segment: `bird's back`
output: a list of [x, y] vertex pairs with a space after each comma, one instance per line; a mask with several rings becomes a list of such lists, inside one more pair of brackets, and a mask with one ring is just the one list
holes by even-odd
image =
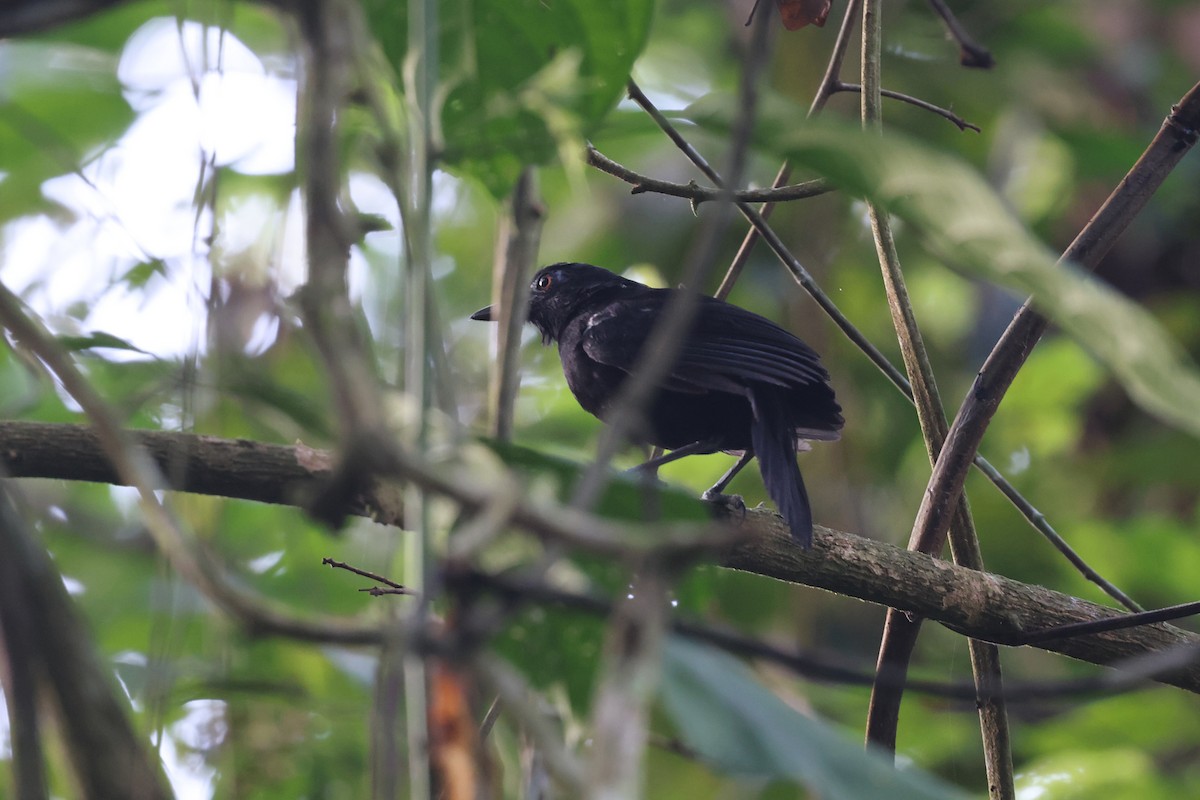
[[[781, 409], [788, 426], [802, 438], [837, 439], [842, 425], [841, 412], [816, 353], [795, 336], [761, 316], [712, 298], [700, 297], [696, 316], [676, 359], [649, 406], [643, 440], [670, 449], [703, 440], [720, 441], [719, 451], [749, 448], [754, 397], [770, 398], [773, 406]], [[604, 419], [675, 291], [626, 286], [610, 294], [598, 293], [560, 332], [559, 347], [567, 383], [584, 409]]]

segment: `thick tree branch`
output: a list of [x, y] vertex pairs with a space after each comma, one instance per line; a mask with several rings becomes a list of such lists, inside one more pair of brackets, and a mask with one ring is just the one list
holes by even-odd
[[[972, 638], [1004, 644], [1017, 644], [1034, 631], [1081, 621], [1122, 617], [1121, 611], [1047, 589], [988, 573], [982, 573], [888, 544], [829, 529], [818, 528], [812, 551], [802, 551], [789, 541], [787, 528], [773, 511], [749, 511], [745, 525], [754, 531], [723, 562], [727, 567], [794, 582], [877, 603], [934, 620]], [[1200, 643], [1200, 636], [1163, 623], [1095, 635], [1047, 641], [1034, 646], [1095, 664], [1110, 665], [1130, 656], [1161, 652], [1176, 646]], [[1163, 682], [1200, 694], [1200, 664], [1195, 664], [1159, 679]]]
[[[331, 474], [334, 460], [328, 451], [314, 450], [303, 445], [283, 446], [247, 440], [155, 431], [130, 432], [158, 466], [171, 488], [182, 492], [304, 507], [310, 496]], [[105, 455], [97, 433], [87, 425], [0, 421], [0, 463], [10, 477], [40, 477], [126, 485]], [[400, 511], [389, 499], [371, 494], [357, 498], [348, 513], [374, 517], [387, 524], [400, 525]]]
[[[887, 544], [838, 531], [819, 529], [813, 551], [806, 553], [795, 546], [779, 516], [767, 510], [749, 510], [739, 528], [744, 537], [723, 560], [725, 566], [919, 614], [974, 638], [1006, 643], [1020, 643], [1025, 634], [1061, 625], [1121, 616], [1123, 612], [1043, 588], [949, 564]], [[194, 435], [141, 432], [136, 437], [162, 465], [172, 489], [301, 506], [305, 482], [321, 480], [330, 460], [329, 454], [302, 446], [288, 447]], [[116, 473], [103, 467], [103, 452], [87, 426], [8, 421], [0, 423], [0, 460], [10, 476], [115, 482]], [[1034, 646], [1105, 666], [1130, 657], [1158, 653], [1177, 645], [1200, 644], [1200, 636], [1161, 623], [1137, 628], [1040, 643]], [[399, 463], [396, 476], [410, 478], [474, 511], [484, 506], [490, 496], [479, 480], [470, 484], [437, 478], [431, 469]], [[519, 527], [551, 526], [550, 513], [519, 503], [512, 516]], [[1200, 664], [1160, 678], [1164, 682], [1200, 694]], [[373, 514], [376, 496], [368, 491], [354, 513]], [[187, 454], [185, 471], [169, 458], [179, 453]], [[270, 488], [275, 470], [278, 485], [292, 489]], [[566, 523], [575, 519], [572, 513], [563, 511]]]

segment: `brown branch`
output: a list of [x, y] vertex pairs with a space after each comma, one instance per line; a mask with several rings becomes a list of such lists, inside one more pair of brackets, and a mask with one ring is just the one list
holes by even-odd
[[[755, 531], [722, 562], [725, 566], [858, 598], [937, 621], [964, 635], [1000, 644], [1019, 645], [1033, 632], [1075, 623], [1124, 616], [1123, 612], [1061, 593], [989, 573], [983, 573], [888, 544], [818, 527], [812, 551], [802, 551], [789, 541], [786, 527], [773, 512], [750, 510], [745, 525]], [[1153, 625], [1038, 643], [1033, 646], [1099, 665], [1112, 665], [1129, 657], [1160, 653], [1175, 647], [1200, 645], [1200, 635], [1165, 624]], [[1158, 680], [1200, 694], [1200, 664], [1193, 663]]]
[[[694, 206], [707, 201], [720, 199], [726, 194], [720, 189], [701, 186], [694, 182], [682, 184], [660, 180], [634, 172], [603, 155], [593, 146], [588, 144], [586, 150], [587, 164], [633, 185], [632, 194], [654, 193], [689, 199]], [[738, 201], [774, 203], [809, 198], [833, 191], [834, 187], [826, 180], [817, 179], [798, 184], [762, 189], [746, 189], [734, 191], [731, 196]]]
[[[625, 558], [648, 552], [686, 560], [728, 545], [740, 535], [721, 524], [698, 528], [695, 524], [667, 523], [643, 526], [617, 525], [568, 508], [546, 507], [522, 497], [522, 487], [514, 481], [451, 469], [437, 469], [413, 456], [380, 446], [379, 471], [449, 498], [471, 513], [512, 505], [511, 522], [540, 536], [601, 555]], [[299, 445], [291, 447], [189, 434], [148, 432], [127, 432], [148, 447], [155, 460], [175, 467], [165, 470], [165, 486], [176, 490], [305, 507], [308, 488], [331, 475], [332, 453]], [[0, 463], [12, 477], [60, 478], [126, 485], [124, 477], [103, 465], [108, 455], [87, 425], [0, 421]], [[363, 490], [343, 512], [400, 525], [399, 486], [376, 484]], [[272, 471], [282, 486], [270, 487]]]
[[[946, 119], [958, 127], [961, 131], [972, 130], [976, 132], [981, 132], [981, 127], [966, 121], [951, 111], [916, 97], [887, 89], [881, 89], [880, 94], [885, 97], [903, 102], [933, 113]], [[861, 85], [838, 82], [833, 89], [837, 92], [861, 92]]]
[[[852, 534], [820, 529], [812, 553], [796, 548], [779, 516], [767, 510], [749, 510], [740, 526], [741, 542], [722, 560], [726, 566], [912, 612], [943, 623], [970, 637], [1020, 645], [1024, 636], [1056, 626], [1123, 616], [1122, 612], [1039, 587], [953, 565]], [[184, 476], [183, 470], [165, 470], [174, 490], [215, 492], [214, 488], [259, 484], [260, 490], [225, 496], [285, 503], [300, 493], [266, 489], [271, 470], [279, 470], [279, 482], [296, 486], [321, 477], [321, 468], [304, 466], [330, 462], [328, 452], [248, 443], [198, 435], [141, 433], [136, 437], [161, 459], [164, 442], [189, 455], [188, 463], [196, 466], [197, 474]], [[13, 476], [108, 482], [113, 475], [95, 463], [104, 456], [86, 426], [0, 421], [0, 456]], [[1175, 645], [1200, 643], [1200, 636], [1161, 624], [1038, 644], [1034, 646], [1105, 666], [1130, 657], [1161, 652]], [[480, 478], [452, 480], [435, 475], [429, 467], [404, 462], [395, 464], [397, 476], [406, 476], [474, 511], [484, 507], [491, 496]], [[564, 509], [542, 510], [518, 504], [513, 524], [545, 533], [586, 518]], [[1200, 694], [1200, 666], [1178, 672], [1161, 680]], [[372, 495], [367, 494], [355, 513], [371, 514]], [[679, 536], [670, 526], [660, 527], [666, 537]], [[691, 541], [700, 539], [692, 525]], [[232, 475], [215, 474], [236, 467]]]
[[[183, 492], [303, 507], [317, 487], [330, 477], [333, 463], [331, 453], [302, 445], [284, 446], [247, 440], [154, 431], [132, 431], [133, 438], [155, 462], [170, 488]], [[11, 477], [39, 477], [127, 485], [106, 457], [96, 432], [89, 426], [74, 424], [0, 421], [0, 460]], [[402, 518], [396, 499], [372, 491], [355, 498], [347, 513], [372, 517], [386, 524], [399, 525]]]

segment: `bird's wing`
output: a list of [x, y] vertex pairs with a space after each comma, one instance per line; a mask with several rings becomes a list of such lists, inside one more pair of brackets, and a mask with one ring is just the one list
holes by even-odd
[[[817, 354], [796, 337], [762, 317], [735, 306], [708, 298], [701, 298], [696, 320], [665, 383], [666, 387], [682, 391], [716, 390], [744, 394], [747, 390], [746, 382], [760, 382], [789, 387], [826, 382], [829, 376], [819, 362]], [[615, 302], [592, 314], [588, 320], [582, 337], [585, 351], [592, 359], [630, 372], [654, 326], [661, 318], [667, 295], [663, 293]]]

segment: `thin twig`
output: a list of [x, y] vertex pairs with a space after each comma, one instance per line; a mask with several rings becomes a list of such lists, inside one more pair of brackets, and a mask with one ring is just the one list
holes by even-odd
[[[776, 203], [810, 198], [833, 191], [834, 187], [825, 179], [815, 179], [798, 184], [777, 186], [761, 189], [743, 189], [732, 192], [733, 199], [743, 202], [751, 202]], [[631, 194], [654, 193], [689, 199], [694, 207], [703, 202], [720, 199], [728, 194], [719, 189], [701, 186], [693, 181], [686, 184], [675, 183], [647, 177], [643, 182], [634, 185]], [[586, 149], [590, 164], [594, 153], [598, 152], [589, 144]]]
[[480, 725], [479, 732], [479, 738], [481, 742], [486, 740], [498, 719], [500, 715], [500, 702], [497, 696], [490, 704]]
[[[862, 0], [849, 0], [822, 80], [815, 94], [808, 113], [809, 118], [815, 117], [823, 108], [831, 96], [847, 52], [854, 24], [858, 17], [858, 6]], [[726, 299], [740, 276], [760, 235], [756, 227], [750, 226], [719, 287], [713, 295], [719, 299]], [[785, 160], [781, 165], [772, 184], [774, 190], [784, 186], [791, 177], [791, 165]], [[764, 202], [757, 211], [764, 220], [769, 219], [774, 209], [773, 202]]]
[[[884, 97], [897, 100], [917, 107], [943, 117], [955, 125], [962, 131], [970, 130], [981, 133], [981, 127], [966, 121], [951, 111], [916, 97], [887, 89], [881, 89], [880, 94]], [[835, 87], [835, 92], [861, 92], [862, 85], [838, 82]]]
[[989, 50], [978, 44], [966, 31], [943, 0], [930, 0], [930, 4], [943, 20], [948, 31], [958, 44], [960, 48], [960, 64], [966, 67], [988, 69], [994, 66], [994, 60]]
[[386, 595], [413, 595], [417, 593], [382, 575], [353, 566], [344, 562], [327, 557], [322, 559], [322, 564], [337, 569], [345, 570], [381, 584], [384, 587], [371, 587], [358, 590], [369, 593], [373, 596]]
[[1125, 629], [1160, 622], [1170, 621], [1200, 614], [1200, 601], [1133, 613], [1109, 619], [1069, 624], [1032, 632], [1022, 637], [1021, 644], [1028, 645], [1059, 639], [1088, 634]]

